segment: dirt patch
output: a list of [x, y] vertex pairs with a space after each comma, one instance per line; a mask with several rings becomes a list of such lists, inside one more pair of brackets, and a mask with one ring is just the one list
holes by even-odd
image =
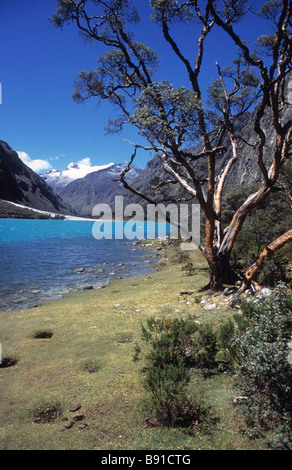
[[39, 330], [41, 331], [37, 331], [33, 334], [33, 338], [40, 339], [49, 339], [53, 337], [54, 333], [52, 331], [48, 330]]
[[1, 362], [0, 363], [0, 368], [8, 368], [14, 366], [18, 363], [18, 358], [13, 356], [7, 356], [3, 357]]
[[33, 410], [32, 409], [31, 414], [35, 423], [48, 423], [53, 421], [60, 417], [62, 414], [62, 408], [61, 404], [57, 402], [55, 403], [53, 403], [45, 402], [35, 406]]

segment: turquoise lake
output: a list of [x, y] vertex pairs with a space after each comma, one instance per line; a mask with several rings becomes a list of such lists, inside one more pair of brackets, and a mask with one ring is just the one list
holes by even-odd
[[[11, 312], [32, 307], [45, 300], [56, 299], [73, 290], [81, 290], [87, 287], [96, 289], [108, 284], [111, 280], [123, 277], [135, 277], [148, 274], [153, 272], [153, 265], [157, 260], [152, 252], [153, 257], [145, 256], [151, 254], [140, 249], [133, 241], [142, 238], [152, 239], [165, 234], [166, 227], [155, 223], [151, 226], [141, 223], [135, 225], [121, 222], [119, 226], [112, 223], [105, 223], [102, 227], [91, 221], [55, 220], [0, 219], [0, 311]], [[98, 235], [101, 239], [96, 239], [93, 234]]]

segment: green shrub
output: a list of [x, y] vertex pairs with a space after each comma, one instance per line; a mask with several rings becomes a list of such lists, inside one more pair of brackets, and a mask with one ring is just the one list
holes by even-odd
[[29, 411], [29, 415], [33, 420], [34, 422], [39, 423], [48, 423], [56, 419], [61, 416], [63, 412], [63, 408], [62, 404], [58, 400], [52, 399], [48, 399], [41, 401], [37, 404]]
[[257, 304], [250, 303], [249, 310], [250, 320], [244, 334], [238, 334], [234, 340], [234, 345], [237, 351], [238, 359], [238, 366], [236, 378], [236, 383], [241, 392], [246, 398], [239, 408], [244, 412], [248, 426], [247, 431], [252, 438], [258, 436], [265, 432], [269, 438], [271, 446], [280, 449], [292, 449], [292, 367], [288, 360], [288, 344], [291, 340], [292, 328], [292, 298], [286, 292], [284, 286], [280, 286], [273, 295]]
[[218, 338], [218, 344], [222, 357], [222, 359], [229, 363], [230, 363], [234, 360], [236, 356], [236, 352], [234, 348], [233, 342], [235, 333], [235, 323], [231, 318], [226, 321], [221, 323], [217, 332]]
[[195, 337], [196, 350], [193, 356], [194, 365], [201, 367], [207, 368], [211, 368], [215, 366], [215, 362], [216, 356], [218, 352], [218, 346], [216, 334], [211, 323], [207, 323], [199, 326], [197, 333]]
[[199, 325], [190, 320], [178, 319], [152, 319], [147, 320], [146, 328], [142, 324], [142, 339], [148, 343], [152, 344], [152, 351], [148, 354], [148, 358], [156, 365], [162, 365], [166, 363], [176, 363], [182, 359], [187, 366], [198, 367], [213, 367], [215, 361], [215, 357], [218, 351], [216, 334], [213, 330], [212, 325], [208, 323]]
[[178, 404], [184, 402], [185, 388], [189, 381], [190, 377], [185, 365], [182, 360], [173, 364], [167, 363], [162, 367], [158, 365], [149, 367], [147, 371], [145, 381], [146, 387], [151, 392], [150, 407], [155, 411], [157, 419], [164, 425], [171, 426], [176, 425], [178, 419], [183, 418], [179, 414]]
[[[197, 426], [205, 420], [208, 414], [208, 408], [203, 402], [202, 398], [187, 396], [187, 389], [190, 379], [190, 365], [206, 363], [213, 354], [213, 343], [209, 341], [210, 327], [201, 328], [191, 320], [175, 319], [153, 319], [148, 320], [146, 326], [142, 326], [142, 339], [152, 346], [146, 356], [147, 366], [145, 376], [145, 387], [150, 393], [149, 406], [155, 413], [158, 420], [161, 424], [169, 426], [185, 426], [190, 427]], [[136, 345], [136, 351], [135, 360], [142, 350]]]
[[81, 362], [81, 369], [87, 372], [92, 373], [96, 373], [100, 370], [101, 366], [101, 362], [95, 359], [86, 359]]
[[172, 261], [179, 264], [188, 261], [190, 256], [189, 252], [180, 248], [176, 248], [175, 252], [172, 258]]
[[184, 271], [190, 276], [194, 274], [196, 269], [193, 264], [192, 262], [188, 262], [187, 264], [182, 267], [182, 271]]
[[217, 346], [223, 360], [227, 362], [230, 367], [236, 366], [239, 360], [239, 347], [236, 343], [235, 338], [239, 335], [244, 334], [247, 328], [250, 323], [250, 319], [253, 311], [254, 311], [258, 308], [252, 302], [242, 301], [240, 304], [243, 312], [234, 314], [232, 320], [231, 318], [221, 323], [217, 331]]

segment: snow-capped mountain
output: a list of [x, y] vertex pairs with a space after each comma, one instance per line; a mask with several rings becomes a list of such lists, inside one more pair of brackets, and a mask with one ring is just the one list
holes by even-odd
[[70, 183], [78, 179], [83, 178], [90, 173], [97, 172], [101, 170], [107, 169], [114, 165], [113, 163], [97, 166], [92, 166], [89, 164], [82, 163], [88, 159], [84, 159], [83, 161], [76, 163], [72, 162], [63, 170], [56, 170], [54, 169], [40, 175], [45, 182], [56, 192], [59, 193], [63, 189]]
[[[79, 178], [71, 182], [62, 188], [59, 189], [59, 193], [63, 200], [65, 201], [73, 207], [77, 215], [86, 216], [90, 215], [94, 206], [100, 203], [104, 203], [114, 207], [115, 196], [124, 196], [126, 200], [131, 193], [125, 189], [119, 181], [119, 177], [121, 173], [127, 166], [127, 162], [121, 164], [113, 164], [106, 168], [101, 169], [97, 171], [91, 172], [82, 178]], [[126, 179], [130, 184], [137, 179], [143, 170], [138, 168], [134, 165], [132, 165], [131, 170], [127, 172]]]
[[[110, 163], [105, 165], [95, 166], [91, 166], [90, 159], [84, 159], [77, 163], [70, 163], [64, 171], [52, 170], [40, 175], [45, 182], [61, 197], [64, 202], [72, 207], [77, 215], [86, 216], [90, 215], [94, 206], [99, 203], [105, 203], [113, 206], [116, 196], [122, 195], [128, 198], [129, 193], [118, 180], [121, 173], [127, 166], [129, 162], [119, 163]], [[128, 173], [127, 171], [126, 180], [130, 183], [137, 179], [143, 170], [133, 165]]]

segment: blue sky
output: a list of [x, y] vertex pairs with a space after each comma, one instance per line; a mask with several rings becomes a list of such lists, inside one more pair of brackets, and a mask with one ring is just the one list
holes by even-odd
[[[85, 158], [90, 158], [92, 165], [100, 165], [112, 162], [120, 163], [129, 160], [133, 148], [124, 139], [137, 140], [135, 132], [128, 126], [121, 135], [105, 136], [104, 130], [108, 117], [114, 116], [114, 109], [107, 103], [103, 103], [98, 108], [93, 100], [80, 105], [73, 102], [71, 96], [75, 79], [79, 71], [93, 69], [100, 54], [99, 45], [93, 46], [85, 44], [74, 26], [65, 27], [61, 31], [48, 21], [55, 11], [55, 0], [0, 0], [0, 80], [2, 87], [2, 103], [0, 107], [0, 138], [8, 143], [14, 150], [24, 152], [28, 161], [43, 160], [42, 164], [35, 163], [35, 168], [41, 170], [40, 166], [62, 170], [72, 161], [77, 162]], [[161, 66], [157, 75], [158, 80], [167, 79], [176, 85], [187, 84], [185, 76], [181, 72], [181, 68], [165, 44], [159, 27], [148, 20], [139, 27], [139, 38], [158, 52], [161, 57]], [[202, 83], [209, 83], [216, 74], [216, 59], [222, 66], [230, 64], [235, 50], [231, 42], [225, 40], [222, 33], [216, 33], [212, 42], [208, 43], [208, 60], [204, 63]], [[177, 32], [182, 48], [195, 57], [197, 51], [196, 34], [186, 38], [186, 31], [181, 28]], [[253, 41], [259, 36], [259, 20], [251, 18], [248, 24], [238, 25], [238, 31], [242, 32], [246, 39]], [[148, 0], [136, 0], [137, 7], [141, 5], [146, 18], [148, 11]], [[148, 156], [144, 153], [137, 158], [136, 164], [141, 167], [145, 166]], [[254, 1], [255, 7], [259, 7], [262, 1]]]

